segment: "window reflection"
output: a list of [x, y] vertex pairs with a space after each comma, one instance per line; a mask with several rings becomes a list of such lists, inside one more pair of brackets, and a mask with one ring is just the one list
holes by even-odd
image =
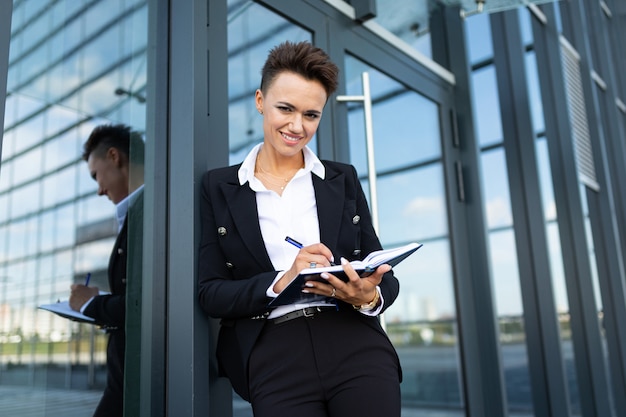
[[409, 170], [394, 175], [382, 176], [378, 179], [378, 198], [380, 203], [380, 236], [381, 240], [390, 244], [398, 245], [415, 240], [424, 243], [433, 239], [439, 239], [448, 235], [448, 228], [446, 214], [445, 189], [443, 181], [443, 168], [440, 162], [423, 168]]
[[494, 66], [490, 66], [474, 71], [471, 76], [472, 86], [472, 108], [474, 109], [475, 127], [480, 146], [490, 145], [502, 142], [503, 138], [500, 109], [495, 71]]
[[[581, 410], [578, 389], [578, 379], [575, 366], [570, 317], [569, 313], [570, 309], [565, 278], [559, 228], [547, 140], [545, 136], [545, 124], [543, 106], [541, 99], [541, 87], [539, 81], [537, 57], [534, 51], [530, 50], [525, 55], [525, 63], [530, 107], [534, 132], [536, 137], [535, 144], [536, 154], [544, 216], [546, 224], [546, 235], [548, 247], [551, 277], [561, 342], [561, 352], [566, 373], [567, 388], [570, 405], [573, 415], [580, 415]], [[528, 10], [520, 10], [519, 14], [523, 40], [526, 45], [534, 43], [532, 32], [531, 23], [532, 16]]]
[[13, 179], [13, 184], [20, 184], [33, 179], [41, 175], [42, 157], [42, 153], [41, 148], [35, 148], [18, 157], [12, 162], [19, 169], [15, 169]]
[[467, 42], [468, 57], [471, 65], [473, 65], [485, 60], [489, 60], [493, 58], [493, 45], [491, 41], [491, 31], [489, 14], [485, 13], [481, 13], [472, 16], [466, 19], [465, 23], [466, 25], [467, 37], [470, 41]]
[[480, 162], [484, 204], [488, 229], [488, 239], [489, 261], [491, 267], [496, 313], [499, 326], [499, 340], [508, 410], [513, 411], [533, 412], [533, 402], [529, 375], [524, 316], [514, 230], [508, 174], [503, 143], [503, 134], [495, 67], [493, 63], [493, 51], [489, 16], [478, 14], [467, 19], [466, 26], [468, 38], [478, 40], [467, 44], [470, 62], [473, 66], [471, 77], [472, 89], [472, 100], [477, 141], [481, 150]]
[[[90, 2], [66, 0], [14, 1], [10, 42], [6, 108], [0, 176], [0, 386], [2, 399], [9, 397], [11, 402], [28, 401], [38, 407], [34, 415], [64, 414], [91, 415], [101, 395], [106, 375], [104, 365], [107, 335], [97, 328], [73, 322], [36, 308], [41, 304], [68, 298], [70, 284], [85, 277], [86, 270], [94, 269], [94, 283], [106, 289], [106, 269], [116, 229], [113, 206], [103, 197], [97, 197], [97, 187], [81, 157], [83, 143], [96, 124], [113, 123], [128, 123], [136, 130], [145, 131], [145, 102], [138, 99], [146, 84], [147, 4], [144, 0], [105, 0]], [[45, 397], [50, 390], [68, 400], [81, 399], [77, 410], [64, 409], [52, 411]], [[124, 89], [130, 94], [115, 94], [118, 88]]]
[[22, 152], [36, 144], [40, 137], [45, 125], [44, 114], [39, 114], [16, 127], [15, 132], [14, 152], [17, 154]]
[[[50, 141], [43, 145], [44, 163], [44, 172], [50, 172], [66, 164], [73, 162], [78, 152], [68, 152], [67, 149], [76, 149], [80, 148], [79, 140], [75, 132], [69, 132]], [[53, 119], [57, 120], [62, 119], [61, 117], [57, 118], [57, 113]], [[73, 120], [72, 123], [68, 123], [68, 125], [73, 124]]]
[[[229, 58], [228, 62], [229, 128], [229, 164], [240, 163], [252, 147], [263, 140], [262, 120], [257, 111], [254, 101], [254, 94], [261, 81], [260, 70], [267, 57], [268, 50], [286, 40], [294, 42], [312, 40], [311, 33], [267, 9], [250, 1], [228, 0], [228, 48]], [[309, 143], [309, 147], [316, 149], [315, 139]]]
[[[375, 151], [376, 168], [381, 171], [406, 167], [435, 158], [440, 158], [441, 152], [438, 107], [432, 102], [421, 95], [415, 94], [399, 83], [356, 59], [350, 59], [346, 62], [348, 78], [347, 83], [348, 94], [360, 95], [362, 87], [361, 73], [368, 71], [371, 86], [376, 89], [371, 91], [372, 97], [372, 116], [374, 120], [386, 120], [386, 124], [374, 123]], [[351, 160], [359, 172], [366, 172], [367, 161], [365, 140], [363, 107], [359, 104], [349, 104], [349, 127], [352, 137], [361, 139], [360, 143], [354, 143], [350, 145]], [[415, 122], [407, 122], [416, 120], [418, 129]]]
[[21, 217], [34, 211], [37, 210], [39, 201], [40, 191], [39, 193], [40, 187], [39, 181], [22, 187], [13, 192], [11, 200], [11, 214], [14, 218]]
[[[6, 221], [9, 215], [8, 196], [7, 194], [0, 194], [0, 224]], [[0, 254], [3, 252], [0, 248]], [[0, 237], [0, 241], [2, 240]]]
[[[446, 196], [441, 151], [441, 132], [438, 105], [352, 56], [346, 58], [347, 95], [362, 95], [361, 73], [365, 71], [369, 73], [372, 104], [379, 213], [379, 234], [383, 247], [392, 247], [413, 241], [425, 244], [418, 255], [409, 258], [394, 268], [402, 288], [396, 302], [385, 312], [384, 319], [387, 331], [398, 351], [403, 369], [402, 398], [406, 410], [439, 407], [458, 410], [463, 406], [458, 348], [457, 326], [451, 254], [449, 244]], [[367, 174], [367, 155], [365, 149], [364, 117], [361, 103], [348, 103], [350, 158], [363, 179]], [[361, 180], [369, 199], [373, 198], [367, 192], [369, 180]], [[415, 124], [406, 120], [418, 120], [419, 129], [415, 129]]]
[[541, 134], [545, 129], [545, 124], [543, 114], [543, 104], [541, 100], [541, 91], [538, 77], [536, 57], [534, 51], [532, 51], [527, 53], [525, 58], [528, 89], [530, 107], [534, 131], [538, 134]]
[[488, 228], [496, 228], [506, 226], [512, 226], [513, 222], [511, 209], [509, 185], [505, 157], [502, 147], [495, 150], [483, 152], [481, 158], [482, 174], [484, 185], [484, 194], [487, 222]]
[[406, 43], [420, 53], [428, 57], [432, 57], [432, 50], [429, 24], [430, 2], [423, 1], [401, 0], [376, 0], [376, 16], [373, 20], [380, 25]]

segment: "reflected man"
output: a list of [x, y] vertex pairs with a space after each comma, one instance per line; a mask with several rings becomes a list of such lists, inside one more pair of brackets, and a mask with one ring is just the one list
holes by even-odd
[[118, 222], [118, 235], [110, 257], [108, 272], [110, 294], [101, 294], [97, 287], [76, 284], [72, 285], [69, 301], [71, 308], [95, 319], [96, 323], [106, 329], [109, 336], [107, 347], [107, 381], [103, 395], [94, 414], [95, 417], [123, 417], [125, 334], [126, 291], [127, 263], [127, 232], [129, 220], [133, 222], [142, 222], [143, 202], [143, 165], [144, 143], [140, 135], [124, 125], [101, 125], [94, 129], [84, 145], [83, 159], [87, 162], [90, 175], [98, 183], [98, 195], [106, 195], [116, 206], [116, 214]]

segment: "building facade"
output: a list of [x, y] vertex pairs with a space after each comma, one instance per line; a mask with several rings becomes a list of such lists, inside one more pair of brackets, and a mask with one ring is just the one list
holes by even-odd
[[219, 322], [205, 317], [196, 302], [197, 247], [199, 240], [199, 178], [207, 169], [239, 162], [262, 138], [262, 122], [253, 102], [267, 50], [281, 42], [307, 40], [325, 49], [340, 67], [340, 89], [329, 100], [317, 134], [310, 146], [320, 157], [352, 163], [360, 174], [383, 247], [393, 247], [417, 240], [425, 247], [395, 268], [401, 284], [400, 296], [381, 319], [401, 359], [403, 416], [620, 416], [626, 414], [626, 322], [626, 205], [626, 29], [626, 5], [622, 0], [494, 1], [190, 0], [0, 0], [0, 114], [3, 119], [0, 172], [0, 394], [0, 412], [9, 415], [87, 415], [97, 402], [103, 387], [106, 336], [100, 328], [63, 319], [37, 306], [68, 298], [70, 285], [91, 273], [93, 285], [106, 289], [106, 267], [116, 231], [113, 206], [100, 196], [81, 156], [82, 145], [94, 125], [122, 122], [145, 134], [146, 176], [143, 235], [130, 237], [135, 250], [129, 275], [127, 331], [126, 416], [252, 416], [250, 409], [217, 374], [213, 351]]

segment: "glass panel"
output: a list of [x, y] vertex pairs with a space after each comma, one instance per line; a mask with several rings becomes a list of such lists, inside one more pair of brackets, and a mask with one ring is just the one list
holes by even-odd
[[39, 208], [39, 199], [40, 185], [39, 182], [33, 183], [14, 189], [11, 195], [11, 205], [10, 210], [12, 218], [17, 218], [38, 210]]
[[13, 183], [16, 185], [21, 184], [27, 181], [40, 176], [41, 175], [42, 157], [42, 152], [41, 148], [35, 148], [21, 155], [13, 160], [12, 163], [18, 168], [14, 170]]
[[484, 190], [485, 205], [487, 213], [487, 224], [490, 229], [505, 227], [511, 227], [513, 222], [510, 202], [510, 198], [508, 178], [504, 156], [501, 148], [496, 151], [483, 153], [482, 162], [483, 181], [485, 185]]
[[[132, 128], [145, 132], [145, 100], [136, 94], [146, 88], [147, 2], [143, 0], [103, 0], [99, 1], [42, 0], [38, 1], [14, 1], [11, 39], [0, 187], [0, 414], [37, 416], [52, 415], [92, 415], [101, 397], [106, 381], [106, 350], [108, 334], [98, 327], [71, 321], [36, 307], [69, 298], [71, 283], [84, 283], [86, 272], [93, 272], [92, 284], [104, 290], [108, 287], [107, 271], [109, 259], [117, 231], [114, 206], [105, 198], [96, 196], [98, 189], [81, 157], [83, 144], [94, 127], [100, 124], [132, 123]], [[121, 87], [128, 93], [115, 93]]]
[[475, 128], [478, 140], [481, 147], [483, 146], [501, 143], [503, 138], [499, 99], [495, 72], [495, 68], [492, 65], [472, 72], [471, 76], [472, 88], [472, 103], [474, 111]]
[[[262, 117], [258, 114], [255, 104], [254, 95], [261, 82], [260, 71], [271, 48], [287, 40], [294, 42], [303, 41], [313, 41], [312, 34], [308, 31], [264, 7], [251, 1], [228, 0], [228, 49], [229, 53], [228, 68], [229, 73], [228, 84], [229, 106], [229, 164], [240, 163], [254, 146], [263, 140]], [[253, 416], [250, 405], [233, 392], [233, 409], [238, 417]], [[316, 151], [316, 137], [307, 145]]]
[[74, 162], [74, 160], [80, 157], [80, 143], [75, 130], [72, 130], [49, 141], [43, 145], [44, 163], [44, 171], [47, 173], [60, 167]]
[[507, 171], [504, 151], [500, 145], [503, 137], [495, 69], [492, 63], [493, 52], [491, 38], [489, 19], [487, 15], [476, 15], [466, 20], [467, 26], [469, 58], [472, 64], [481, 63], [471, 72], [472, 97], [476, 127], [477, 140], [482, 149], [489, 145], [494, 149], [489, 151], [483, 150], [481, 156], [481, 167], [488, 232], [489, 258], [492, 274], [496, 313], [499, 326], [499, 337], [501, 357], [508, 408], [512, 415], [532, 415], [533, 406], [528, 366], [528, 355], [525, 340], [524, 321], [519, 273], [518, 269]]
[[[373, 124], [373, 138], [385, 138], [389, 137], [389, 141], [375, 140], [375, 158], [377, 170], [383, 171], [416, 165], [434, 159], [440, 158], [441, 152], [438, 107], [431, 101], [422, 96], [415, 94], [396, 81], [356, 59], [348, 59], [346, 63], [347, 83], [346, 91], [350, 94], [362, 95], [362, 72], [368, 72], [371, 85], [377, 88], [376, 92], [372, 92], [372, 116], [374, 120], [386, 120], [385, 124]], [[365, 138], [363, 105], [349, 103], [349, 129], [351, 138]], [[350, 144], [351, 162], [361, 174], [367, 171], [367, 154], [365, 140]], [[419, 118], [419, 128], [417, 131], [414, 125], [405, 121]], [[391, 132], [388, 126], [393, 126]]]
[[493, 46], [491, 40], [491, 28], [488, 14], [477, 14], [466, 19], [466, 25], [468, 58], [471, 65], [474, 65], [482, 61], [493, 59]]
[[[583, 183], [579, 183], [580, 188], [581, 202], [585, 218], [586, 237], [589, 257], [591, 265], [591, 279], [598, 319], [604, 359], [606, 367], [605, 372], [607, 380], [607, 388], [612, 386], [611, 380], [612, 376], [610, 370], [610, 365], [606, 333], [606, 328], [604, 325], [604, 308], [601, 293], [597, 265], [597, 260], [595, 252], [589, 208], [589, 204], [587, 198], [588, 193], [595, 193], [595, 191], [588, 189]], [[610, 400], [610, 406], [614, 409], [613, 390], [609, 389], [607, 393]]]
[[430, 2], [424, 1], [402, 0], [376, 0], [376, 15], [373, 20], [387, 30], [392, 33], [408, 45], [427, 57], [432, 58], [432, 49], [429, 23], [429, 12]]
[[547, 140], [543, 135], [544, 126], [543, 109], [540, 97], [536, 58], [534, 52], [527, 52], [526, 57], [526, 66], [528, 77], [529, 95], [535, 133], [539, 138], [535, 141], [535, 146], [541, 191], [541, 198], [546, 226], [546, 236], [548, 240], [548, 246], [552, 287], [554, 294], [554, 302], [556, 306], [561, 340], [561, 353], [563, 360], [569, 396], [570, 409], [572, 416], [581, 416], [580, 399], [572, 339], [572, 331], [569, 312], [570, 310], [564, 271], [558, 220], [552, 178]]
[[[438, 105], [354, 57], [348, 56], [346, 60], [346, 95], [362, 95], [362, 72], [369, 72], [372, 105], [379, 212], [379, 233], [383, 247], [389, 248], [413, 241], [424, 243], [420, 253], [395, 267], [402, 289], [396, 302], [385, 312], [384, 319], [388, 333], [398, 351], [403, 369], [402, 398], [404, 415], [421, 414], [443, 409], [450, 416], [465, 415], [458, 341], [458, 329], [448, 228], [446, 194], [442, 161], [440, 117]], [[363, 179], [367, 176], [367, 160], [362, 103], [348, 103], [350, 159]], [[420, 130], [415, 130], [407, 120], [414, 120], [418, 114], [420, 119]], [[363, 186], [370, 201], [372, 197], [367, 191], [369, 184], [365, 179]], [[433, 262], [422, 262], [426, 256]]]
[[76, 191], [75, 183], [77, 175], [84, 174], [84, 170], [77, 170], [77, 165], [72, 165], [62, 170], [45, 176], [43, 180], [44, 184], [43, 193], [44, 197], [44, 206], [48, 207], [57, 204], [65, 202], [75, 197]]
[[[261, 82], [260, 71], [271, 48], [287, 40], [295, 42], [308, 40], [312, 42], [312, 36], [310, 32], [290, 22], [272, 11], [250, 1], [228, 0], [228, 43], [229, 59], [228, 66], [229, 76], [228, 80], [229, 102], [229, 134], [230, 164], [241, 163], [251, 148], [263, 140], [262, 119], [255, 106], [254, 95]], [[313, 149], [317, 149], [315, 139], [308, 144]]]
[[532, 23], [531, 22], [532, 17], [528, 9], [520, 8], [520, 12], [518, 14], [520, 22], [520, 26], [523, 45], [528, 45], [533, 43]]
[[528, 357], [524, 324], [524, 316], [514, 232], [512, 225], [513, 221], [510, 203], [510, 192], [504, 150], [499, 147], [491, 151], [483, 151], [482, 156], [483, 187], [489, 232], [489, 258], [492, 272], [496, 309], [500, 333], [499, 337], [504, 378], [508, 407], [511, 412], [532, 412], [533, 406], [528, 365]]
[[[528, 51], [526, 55], [526, 70], [533, 127], [537, 139], [535, 142], [541, 192], [546, 229], [553, 290], [554, 294], [560, 333], [561, 347], [566, 375], [568, 395], [572, 416], [580, 416], [581, 412], [576, 369], [575, 365], [571, 326], [569, 313], [570, 309], [565, 278], [558, 220], [550, 165], [547, 139], [544, 135], [545, 124], [535, 51]], [[520, 10], [520, 16], [523, 26], [530, 26], [531, 13], [526, 10]], [[528, 42], [533, 42], [530, 27], [527, 31]]]

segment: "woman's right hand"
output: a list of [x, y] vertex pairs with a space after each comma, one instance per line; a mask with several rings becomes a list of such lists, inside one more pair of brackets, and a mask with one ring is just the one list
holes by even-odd
[[300, 249], [290, 269], [286, 271], [284, 275], [276, 282], [273, 289], [275, 293], [279, 293], [303, 270], [311, 267], [314, 262], [317, 267], [322, 267], [331, 266], [332, 262], [334, 261], [332, 253], [328, 247], [321, 243], [317, 243]]

